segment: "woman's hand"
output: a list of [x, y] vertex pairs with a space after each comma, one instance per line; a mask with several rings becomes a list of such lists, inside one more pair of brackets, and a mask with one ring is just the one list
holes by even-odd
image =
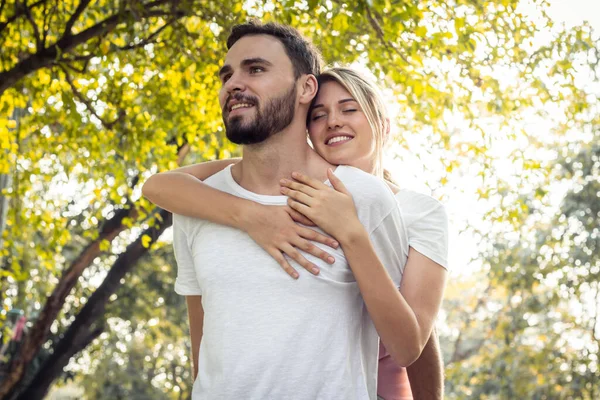
[[319, 272], [318, 267], [307, 260], [298, 250], [302, 250], [330, 264], [334, 263], [335, 259], [329, 254], [313, 244], [312, 241], [324, 244], [336, 249], [339, 245], [337, 241], [312, 229], [298, 225], [294, 221], [310, 226], [315, 226], [312, 222], [289, 207], [285, 206], [267, 206], [256, 203], [247, 213], [242, 224], [243, 230], [260, 246], [277, 261], [286, 272], [295, 279], [299, 277], [298, 273], [289, 263], [284, 254], [295, 261], [316, 276]]
[[333, 188], [326, 185], [322, 182], [299, 173], [294, 172], [292, 176], [296, 181], [284, 179], [280, 180], [281, 188], [281, 193], [289, 196], [288, 205], [294, 210], [300, 213], [312, 221], [324, 231], [340, 241], [343, 245], [344, 238], [350, 233], [363, 228], [358, 218], [355, 206], [351, 195], [340, 180], [335, 176], [332, 170], [328, 169], [328, 176]]

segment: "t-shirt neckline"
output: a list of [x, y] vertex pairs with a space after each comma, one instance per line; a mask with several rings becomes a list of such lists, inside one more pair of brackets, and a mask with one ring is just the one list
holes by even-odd
[[[255, 193], [248, 190], [244, 188], [236, 182], [232, 175], [231, 167], [232, 168], [234, 164], [231, 164], [224, 168], [224, 173], [227, 184], [235, 191], [243, 197], [254, 200], [261, 203], [282, 205], [287, 204], [288, 196], [282, 195], [264, 195]], [[334, 174], [339, 177], [339, 174], [342, 170], [342, 165], [335, 167]], [[329, 179], [323, 182], [330, 187], [331, 185]]]

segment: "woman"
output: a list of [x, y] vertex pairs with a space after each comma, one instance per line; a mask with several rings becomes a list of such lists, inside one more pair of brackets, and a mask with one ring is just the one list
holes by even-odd
[[[262, 247], [278, 261], [284, 270], [294, 278], [299, 276], [286, 259], [286, 255], [315, 275], [320, 272], [296, 250], [301, 249], [330, 263], [334, 260], [323, 248], [311, 244], [310, 240], [334, 247], [341, 245], [358, 283], [366, 305], [382, 340], [391, 349], [380, 348], [378, 394], [386, 400], [411, 398], [406, 370], [399, 365], [409, 365], [419, 356], [430, 336], [435, 318], [440, 306], [446, 279], [447, 225], [444, 207], [430, 197], [399, 189], [390, 183], [405, 221], [410, 249], [408, 255], [398, 255], [407, 259], [399, 292], [372, 249], [368, 234], [361, 229], [351, 197], [342, 184], [330, 170], [328, 174], [332, 187], [300, 174], [293, 175], [295, 182], [283, 178], [281, 192], [289, 197], [289, 207], [265, 206], [219, 192], [199, 182], [237, 160], [222, 160], [183, 168], [151, 177], [143, 188], [144, 195], [155, 204], [173, 212], [209, 220], [238, 228], [246, 232]], [[310, 139], [316, 151], [330, 163], [350, 165], [383, 178], [382, 149], [389, 134], [389, 123], [382, 98], [376, 86], [356, 72], [347, 68], [333, 68], [319, 76], [319, 91], [312, 105], [307, 122]], [[359, 233], [351, 243], [337, 243], [335, 233], [341, 219]], [[309, 226], [313, 224], [332, 235], [333, 239], [294, 223], [292, 219]]]

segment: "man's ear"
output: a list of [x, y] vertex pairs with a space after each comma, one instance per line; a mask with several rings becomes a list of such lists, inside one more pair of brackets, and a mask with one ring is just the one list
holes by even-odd
[[299, 91], [300, 95], [299, 100], [300, 104], [310, 104], [310, 103], [316, 95], [318, 90], [318, 84], [317, 80], [315, 76], [311, 74], [308, 74], [303, 76], [300, 80], [301, 86]]

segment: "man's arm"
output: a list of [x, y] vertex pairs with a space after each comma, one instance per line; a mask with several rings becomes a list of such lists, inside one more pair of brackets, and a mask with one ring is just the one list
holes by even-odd
[[414, 400], [441, 400], [444, 396], [444, 370], [443, 361], [439, 346], [439, 341], [436, 329], [434, 328], [429, 339], [420, 356], [414, 363], [407, 367], [407, 371]]
[[203, 323], [204, 313], [201, 300], [202, 296], [186, 296], [190, 331], [192, 352], [194, 382], [198, 373], [198, 362], [200, 345], [203, 333]]

